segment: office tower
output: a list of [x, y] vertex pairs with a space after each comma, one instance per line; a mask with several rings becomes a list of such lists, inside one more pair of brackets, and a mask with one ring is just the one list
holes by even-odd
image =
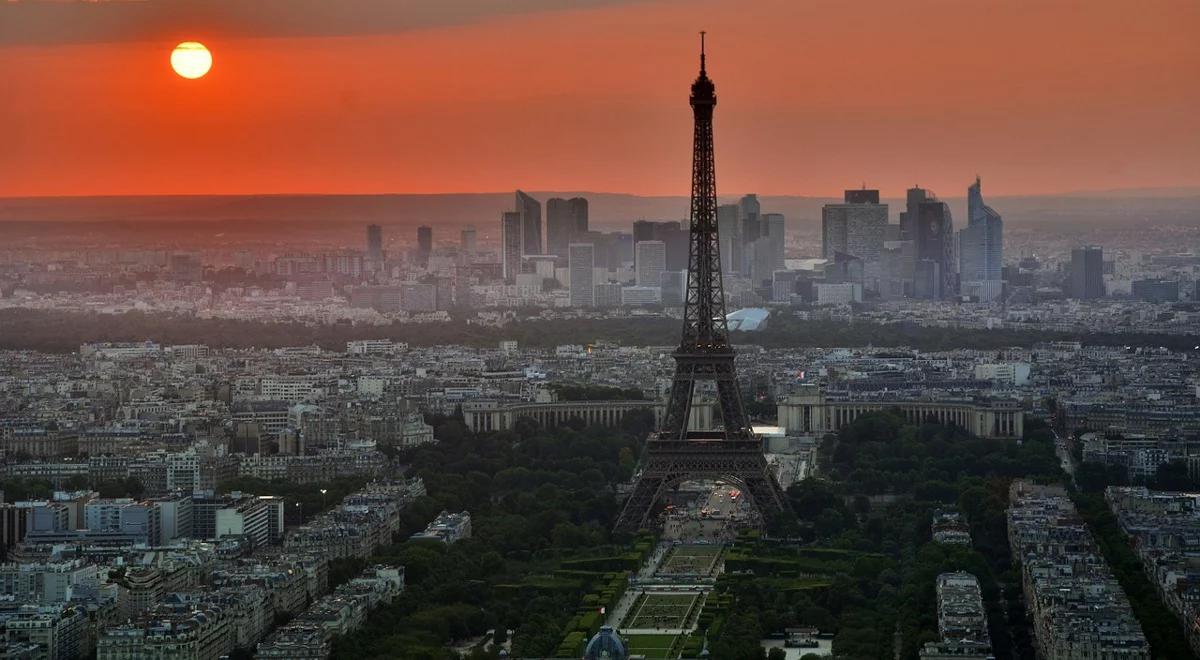
[[742, 276], [750, 280], [752, 286], [756, 288], [770, 285], [775, 269], [775, 262], [777, 255], [776, 246], [772, 244], [769, 235], [765, 233], [743, 247], [743, 263], [744, 269]]
[[634, 222], [633, 235], [635, 243], [646, 241], [660, 241], [664, 243], [666, 248], [666, 269], [671, 270], [684, 270], [688, 267], [687, 263], [688, 255], [688, 231], [677, 221], [664, 221], [660, 222], [643, 220]]
[[914, 268], [913, 287], [913, 297], [920, 299], [941, 299], [943, 287], [940, 265], [938, 261], [927, 259], [922, 259], [917, 261]]
[[926, 190], [914, 186], [906, 191], [906, 209], [900, 213], [900, 233], [899, 240], [916, 240], [916, 232], [914, 226], [918, 217], [918, 211], [920, 204], [930, 197]]
[[546, 203], [546, 249], [548, 254], [559, 256], [566, 256], [569, 245], [576, 239], [576, 228], [575, 221], [571, 214], [570, 205], [566, 199], [558, 198], [549, 198]]
[[784, 269], [786, 233], [785, 215], [778, 213], [765, 213], [762, 217], [770, 247], [771, 259], [771, 271]]
[[656, 286], [652, 287], [648, 286], [622, 286], [621, 303], [625, 306], [640, 306], [661, 304], [661, 289]]
[[1105, 285], [1103, 279], [1103, 249], [1099, 246], [1083, 246], [1072, 250], [1071, 269], [1071, 297], [1086, 300], [1103, 298], [1106, 294]]
[[1003, 287], [1002, 270], [1003, 242], [1003, 223], [1000, 214], [984, 203], [981, 193], [981, 183], [978, 175], [976, 181], [968, 189], [968, 225], [959, 233], [961, 294], [974, 296], [981, 302], [990, 302], [1000, 297]]
[[1134, 280], [1131, 283], [1131, 291], [1134, 298], [1154, 303], [1177, 302], [1180, 298], [1180, 281], [1167, 280], [1159, 278]]
[[379, 261], [383, 260], [383, 245], [382, 228], [378, 225], [371, 224], [367, 226], [367, 258], [372, 260]]
[[916, 264], [915, 243], [910, 240], [884, 241], [881, 257], [879, 294], [882, 299], [889, 300], [901, 299], [914, 296], [913, 287]]
[[515, 194], [515, 211], [520, 215], [521, 237], [521, 254], [543, 254], [542, 237], [541, 206], [539, 201], [518, 189]]
[[595, 284], [593, 289], [594, 293], [594, 306], [599, 307], [617, 307], [621, 305], [622, 299], [622, 292], [623, 286], [618, 282], [604, 282]]
[[741, 246], [739, 221], [740, 215], [740, 207], [736, 204], [726, 204], [718, 206], [717, 213], [718, 236], [721, 260], [726, 274], [739, 272]]
[[745, 275], [750, 269], [749, 257], [747, 255], [747, 249], [765, 233], [761, 225], [761, 209], [760, 204], [755, 194], [746, 194], [738, 202], [739, 216], [739, 233], [740, 243], [739, 247], [741, 272]]
[[429, 259], [432, 253], [432, 246], [433, 242], [432, 233], [432, 228], [427, 226], [419, 226], [417, 229], [417, 249], [416, 253], [417, 259], [417, 263], [423, 267], [428, 265]]
[[591, 307], [595, 305], [594, 273], [595, 255], [595, 247], [589, 243], [573, 243], [568, 246], [568, 264], [570, 275], [570, 304], [574, 307]]
[[576, 197], [568, 200], [568, 204], [571, 216], [575, 222], [575, 232], [578, 234], [586, 233], [589, 229], [589, 204], [587, 199], [582, 197]]
[[477, 250], [477, 233], [475, 227], [471, 226], [462, 229], [460, 236], [460, 252], [463, 258], [464, 262], [469, 263], [473, 260]]
[[879, 281], [882, 275], [881, 256], [888, 217], [888, 205], [879, 203], [879, 194], [877, 190], [845, 190], [843, 204], [826, 204], [822, 210], [822, 257], [834, 260], [839, 252], [861, 259], [863, 268], [863, 280], [859, 282], [868, 290], [877, 292], [880, 288]]
[[[916, 258], [918, 271], [922, 268], [922, 263], [928, 261], [937, 265], [936, 282], [924, 282], [929, 286], [916, 287], [916, 296], [920, 298], [939, 299], [954, 295], [956, 288], [956, 278], [953, 266], [953, 222], [949, 206], [930, 194], [917, 207], [916, 222], [910, 227], [915, 233]], [[919, 274], [927, 279], [930, 275], [927, 265]]]
[[649, 240], [635, 243], [635, 257], [636, 281], [638, 286], [660, 286], [662, 273], [667, 270], [666, 251], [666, 245], [663, 241]]
[[664, 306], [681, 306], [684, 302], [684, 293], [686, 289], [687, 279], [687, 271], [668, 270], [661, 273], [660, 279], [661, 301]]
[[631, 233], [621, 232], [610, 232], [603, 235], [607, 237], [612, 253], [612, 262], [611, 269], [615, 269], [634, 262], [634, 246], [635, 242]]
[[547, 200], [546, 207], [547, 253], [566, 258], [569, 244], [577, 241], [588, 232], [588, 201], [580, 196], [572, 199], [552, 198]]
[[510, 283], [515, 281], [516, 275], [520, 273], [522, 250], [522, 217], [519, 212], [503, 212], [501, 223], [501, 261], [503, 277]]
[[771, 300], [774, 302], [789, 302], [796, 291], [796, 284], [801, 275], [800, 271], [788, 270], [778, 270], [773, 273], [772, 286], [772, 293]]
[[[716, 101], [715, 86], [706, 73], [702, 40], [699, 75], [691, 87], [690, 103], [694, 116], [693, 166], [690, 229], [690, 267], [681, 341], [674, 353], [676, 368], [660, 431], [647, 440], [640, 461], [640, 470], [615, 526], [616, 532], [629, 533], [648, 527], [666, 493], [685, 481], [724, 478], [739, 484], [749, 502], [767, 523], [790, 509], [789, 502], [764, 457], [762, 441], [754, 434], [742, 403], [726, 315], [717, 234], [715, 172], [712, 121]], [[715, 387], [721, 425], [716, 429], [692, 430], [691, 423], [697, 382]]]

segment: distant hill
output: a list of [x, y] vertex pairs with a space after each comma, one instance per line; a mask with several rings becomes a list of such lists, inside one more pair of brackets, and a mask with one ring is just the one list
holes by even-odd
[[[446, 228], [475, 224], [485, 236], [496, 231], [500, 213], [513, 207], [512, 192], [496, 193], [363, 195], [102, 196], [98, 197], [0, 198], [0, 223], [58, 222], [179, 223], [214, 222], [255, 223], [287, 222], [296, 225], [366, 224], [415, 225], [428, 222]], [[1051, 196], [988, 196], [988, 203], [1015, 225], [1029, 224], [1107, 226], [1136, 223], [1200, 225], [1200, 189], [1147, 189], [1143, 190], [1080, 192]], [[529, 191], [540, 200], [581, 195], [589, 199], [592, 226], [601, 229], [627, 229], [635, 219], [682, 219], [688, 215], [688, 199], [683, 196], [642, 196], [614, 193]], [[819, 222], [822, 205], [838, 199], [800, 196], [760, 196], [763, 210], [783, 213], [794, 226], [811, 231]], [[956, 221], [965, 222], [965, 198], [942, 196], [951, 204]], [[903, 199], [888, 198], [893, 223], [903, 205]], [[737, 196], [727, 196], [721, 202], [735, 201]]]

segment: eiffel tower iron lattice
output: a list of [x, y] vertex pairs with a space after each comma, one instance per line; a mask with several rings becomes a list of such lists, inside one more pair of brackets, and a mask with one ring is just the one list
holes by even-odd
[[[716, 196], [712, 117], [716, 103], [715, 86], [705, 71], [704, 32], [701, 33], [700, 75], [691, 86], [690, 102], [694, 116], [693, 166], [691, 195], [689, 272], [681, 342], [673, 355], [677, 365], [661, 430], [649, 438], [641, 460], [641, 469], [615, 527], [618, 532], [632, 532], [649, 526], [656, 506], [666, 494], [687, 480], [722, 479], [737, 483], [765, 520], [789, 508], [785, 496], [763, 454], [760, 441], [753, 435], [742, 402], [726, 318], [716, 216]], [[716, 430], [688, 430], [696, 384], [701, 381], [715, 382], [721, 428]]]

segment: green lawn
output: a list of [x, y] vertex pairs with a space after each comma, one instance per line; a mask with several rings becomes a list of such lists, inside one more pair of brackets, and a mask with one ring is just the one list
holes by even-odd
[[631, 635], [623, 638], [626, 642], [629, 654], [644, 655], [649, 660], [673, 658], [677, 656], [672, 651], [677, 637], [673, 635]]
[[675, 547], [664, 561], [659, 571], [660, 574], [678, 574], [691, 573], [703, 575], [711, 574], [722, 551], [722, 546], [716, 545], [685, 545]]
[[660, 628], [682, 628], [686, 626], [688, 617], [696, 600], [700, 597], [699, 594], [675, 594], [649, 593], [645, 597], [626, 618], [623, 627], [633, 629]]

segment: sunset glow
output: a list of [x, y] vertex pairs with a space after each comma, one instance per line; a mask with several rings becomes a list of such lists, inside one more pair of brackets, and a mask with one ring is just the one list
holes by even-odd
[[[274, 34], [264, 19], [237, 25], [216, 20], [159, 29], [158, 41], [137, 38], [0, 45], [0, 78], [16, 103], [0, 104], [0, 125], [20, 128], [0, 162], [0, 195], [311, 192], [451, 192], [515, 188], [674, 193], [687, 184], [689, 128], [680, 122], [678, 71], [693, 64], [695, 32], [706, 27], [723, 93], [717, 148], [723, 190], [783, 194], [831, 194], [856, 181], [897, 191], [918, 183], [936, 190], [961, 187], [962, 171], [975, 172], [984, 153], [992, 194], [1048, 193], [1084, 189], [1200, 184], [1200, 87], [1194, 84], [1200, 61], [1200, 3], [1154, 0], [1135, 13], [1123, 2], [1051, 0], [1039, 3], [871, 2], [851, 3], [762, 0], [751, 12], [734, 2], [661, 0], [652, 2], [574, 5], [550, 11], [480, 16], [477, 20], [374, 32]], [[220, 45], [220, 75], [193, 86], [162, 74], [163, 38], [199, 34]], [[138, 9], [123, 3], [77, 3], [99, 12]], [[181, 181], [170, 172], [202, 171]]]

